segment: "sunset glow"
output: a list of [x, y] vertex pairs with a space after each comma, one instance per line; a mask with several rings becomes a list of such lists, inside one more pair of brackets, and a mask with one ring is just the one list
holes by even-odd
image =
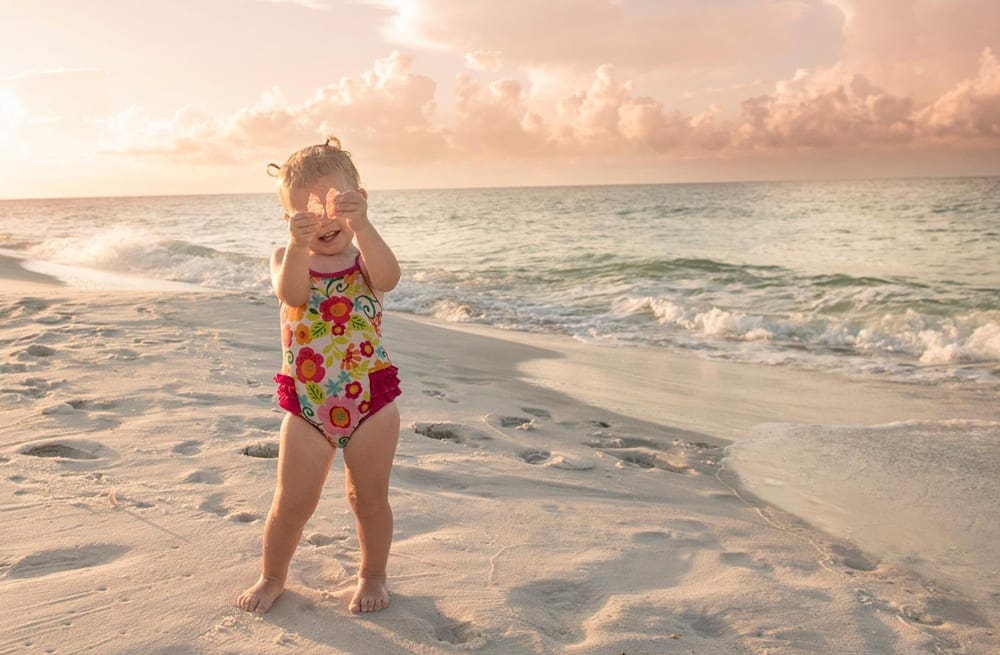
[[214, 0], [209, 2], [85, 3], [51, 0], [30, 3], [0, 1], [4, 30], [0, 53], [0, 198], [271, 191], [264, 166], [334, 133], [354, 155], [368, 187], [397, 188], [990, 174], [1000, 173], [1000, 5], [993, 1], [803, 0], [720, 2], [629, 0], [454, 2], [447, 0]]

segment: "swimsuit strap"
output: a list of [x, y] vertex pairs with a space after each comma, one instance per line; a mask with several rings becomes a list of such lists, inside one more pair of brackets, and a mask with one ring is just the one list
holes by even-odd
[[338, 271], [330, 273], [325, 273], [316, 271], [310, 268], [309, 273], [311, 277], [328, 278], [341, 277], [351, 272], [356, 268], [360, 268], [360, 251], [356, 256], [353, 264], [348, 268]]

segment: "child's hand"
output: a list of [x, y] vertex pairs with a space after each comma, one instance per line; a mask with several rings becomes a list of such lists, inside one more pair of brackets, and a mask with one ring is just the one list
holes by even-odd
[[314, 213], [308, 212], [298, 212], [290, 218], [286, 213], [285, 217], [289, 224], [290, 246], [303, 248], [307, 247], [309, 242], [316, 232], [317, 228], [317, 219]]
[[366, 193], [362, 190], [357, 191], [349, 191], [338, 193], [332, 197], [328, 197], [327, 203], [328, 213], [332, 199], [333, 215], [344, 219], [348, 227], [355, 233], [366, 228], [371, 225], [367, 215], [367, 204]]

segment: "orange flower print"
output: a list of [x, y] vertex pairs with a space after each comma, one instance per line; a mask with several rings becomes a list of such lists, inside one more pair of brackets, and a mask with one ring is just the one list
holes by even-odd
[[307, 305], [298, 306], [297, 308], [282, 304], [282, 310], [283, 318], [290, 322], [295, 322], [300, 321], [303, 317], [307, 308]]
[[289, 324], [286, 323], [282, 325], [282, 343], [286, 348], [291, 346], [292, 340], [292, 330]]
[[370, 407], [370, 401], [362, 401], [359, 406], [359, 412], [363, 415], [367, 413]]
[[319, 310], [323, 320], [340, 325], [346, 323], [350, 317], [353, 306], [351, 299], [345, 296], [335, 296], [327, 299], [320, 304]]
[[377, 312], [375, 316], [372, 320], [372, 324], [375, 330], [377, 336], [381, 336], [381, 332], [382, 314], [381, 312]]
[[335, 406], [330, 409], [329, 416], [330, 422], [336, 427], [341, 428], [345, 428], [350, 425], [350, 412], [346, 407]]
[[359, 381], [354, 381], [345, 386], [345, 393], [348, 398], [354, 399], [358, 397], [361, 393], [363, 389]]
[[310, 343], [312, 339], [309, 327], [301, 322], [295, 329], [294, 334], [296, 342], [300, 345], [305, 345]]
[[344, 334], [346, 330], [344, 324], [335, 324], [332, 329], [332, 334], [335, 336], [340, 336]]
[[361, 355], [354, 343], [349, 344], [347, 349], [344, 353], [340, 366], [345, 371], [354, 369], [361, 362]]
[[367, 357], [371, 357], [374, 353], [374, 348], [370, 341], [363, 341], [360, 345], [360, 351], [363, 356]]

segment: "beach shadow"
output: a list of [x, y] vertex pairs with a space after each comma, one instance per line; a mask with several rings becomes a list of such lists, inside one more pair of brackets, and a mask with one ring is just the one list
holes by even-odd
[[393, 593], [390, 607], [383, 611], [366, 614], [350, 614], [346, 608], [350, 592], [331, 594], [319, 600], [290, 589], [286, 590], [267, 614], [260, 615], [264, 621], [281, 628], [287, 645], [321, 644], [343, 652], [357, 652], [358, 645], [363, 644], [365, 652], [391, 654], [416, 652], [436, 645], [445, 648], [456, 645], [472, 648], [486, 644], [486, 634], [471, 622], [447, 615], [441, 611], [432, 597]]

